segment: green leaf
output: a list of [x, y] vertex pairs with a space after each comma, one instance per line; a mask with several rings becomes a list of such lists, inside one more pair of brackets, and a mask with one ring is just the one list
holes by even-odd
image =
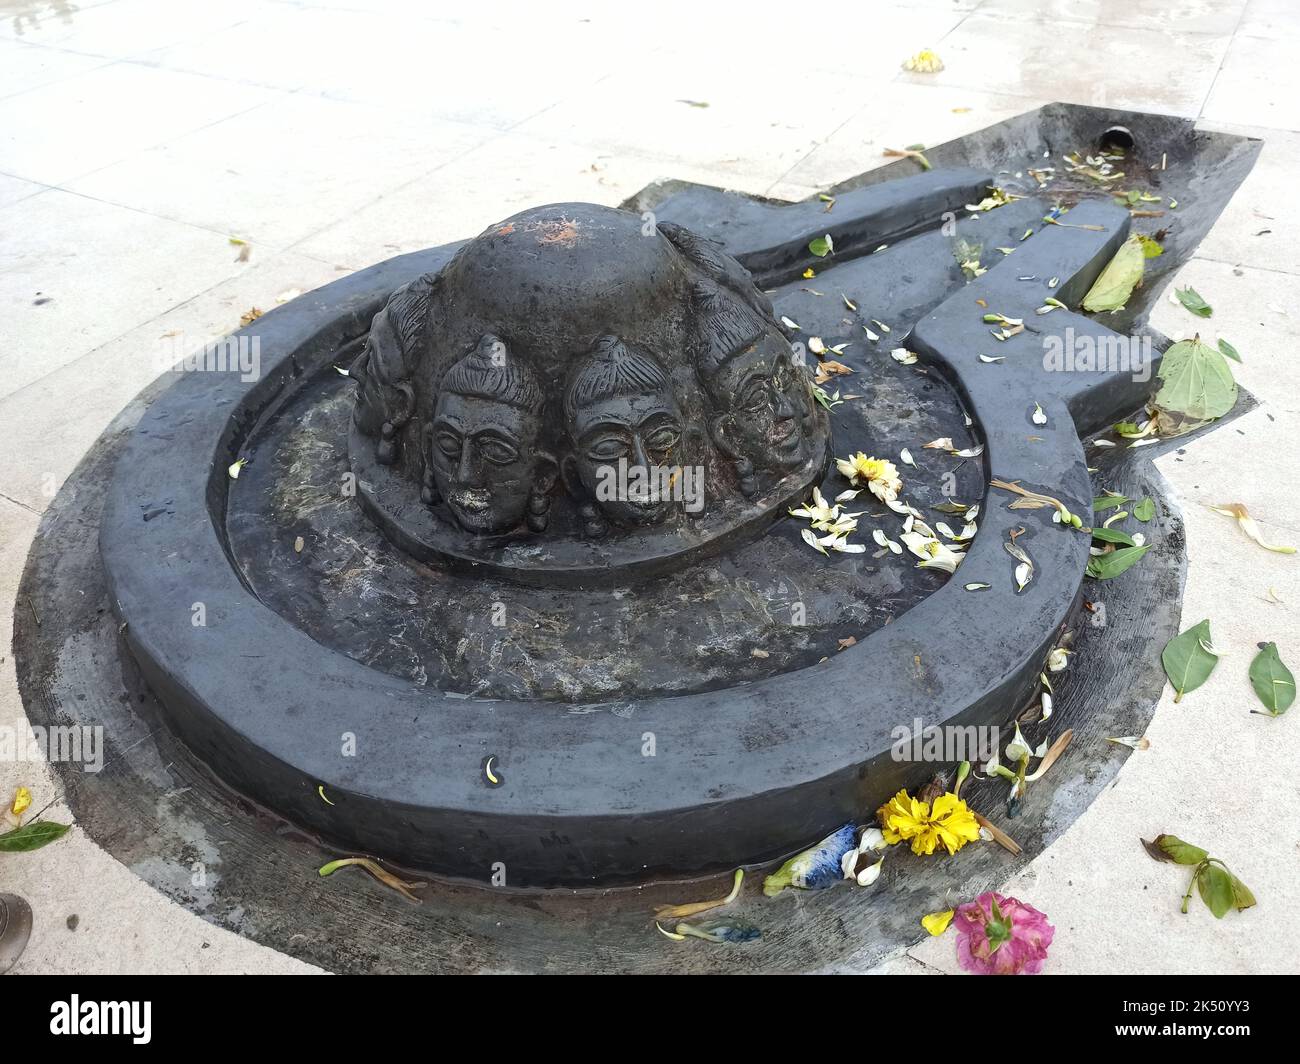
[[1145, 496], [1131, 511], [1135, 518], [1142, 522], [1148, 522], [1153, 518], [1155, 511], [1155, 504], [1151, 498]]
[[1095, 579], [1109, 579], [1119, 575], [1135, 564], [1149, 550], [1150, 545], [1124, 547], [1110, 553], [1093, 557], [1088, 563], [1087, 574]]
[[1162, 654], [1162, 663], [1169, 679], [1176, 692], [1175, 702], [1181, 701], [1182, 695], [1201, 686], [1208, 678], [1217, 664], [1218, 658], [1205, 649], [1205, 645], [1212, 645], [1209, 621], [1207, 619], [1168, 641]]
[[0, 835], [0, 852], [25, 852], [38, 849], [60, 838], [70, 830], [71, 825], [37, 820], [16, 829]]
[[1083, 309], [1090, 312], [1101, 312], [1118, 310], [1125, 306], [1134, 288], [1141, 282], [1144, 270], [1145, 252], [1139, 237], [1134, 236], [1127, 239], [1101, 273], [1082, 301]]
[[1249, 677], [1254, 690], [1270, 714], [1276, 717], [1285, 712], [1294, 702], [1296, 692], [1295, 677], [1281, 660], [1275, 642], [1263, 643], [1260, 651], [1251, 663]]
[[1220, 352], [1239, 363], [1243, 362], [1238, 352], [1233, 345], [1224, 339], [1220, 338], [1217, 345]]
[[1218, 865], [1210, 864], [1201, 868], [1197, 875], [1197, 885], [1201, 898], [1217, 919], [1221, 918], [1234, 906], [1234, 893], [1231, 874]]
[[[1161, 834], [1147, 847], [1150, 853], [1153, 845], [1162, 854], [1164, 859], [1183, 865], [1198, 865], [1208, 857], [1208, 852], [1201, 848], [1188, 843], [1175, 836], [1167, 834]], [[1153, 851], [1152, 855], [1157, 856]]]
[[1098, 526], [1091, 530], [1092, 538], [1100, 541], [1131, 547], [1136, 545], [1131, 535], [1120, 530]]
[[1192, 287], [1188, 287], [1181, 290], [1175, 289], [1175, 295], [1181, 304], [1192, 313], [1205, 318], [1212, 317], [1212, 309]]
[[1121, 495], [1105, 495], [1097, 497], [1093, 500], [1092, 509], [1096, 512], [1123, 505], [1133, 501]]
[[1254, 895], [1246, 885], [1234, 875], [1229, 872], [1229, 878], [1231, 883], [1233, 895], [1233, 903], [1238, 912], [1253, 906], [1257, 903]]
[[1137, 237], [1143, 249], [1144, 257], [1149, 258], [1157, 257], [1163, 254], [1163, 247], [1155, 240], [1150, 237], [1139, 234]]
[[1175, 343], [1164, 353], [1158, 373], [1161, 384], [1153, 402], [1159, 409], [1195, 422], [1204, 422], [1222, 417], [1232, 409], [1237, 399], [1237, 387], [1227, 361], [1220, 352], [1195, 339]]
[[832, 253], [834, 249], [833, 241], [829, 233], [823, 236], [815, 238], [809, 243], [808, 247], [810, 252], [817, 257], [824, 257]]

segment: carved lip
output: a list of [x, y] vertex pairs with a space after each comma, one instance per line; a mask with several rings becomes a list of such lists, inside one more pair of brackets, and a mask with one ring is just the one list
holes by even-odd
[[455, 491], [448, 501], [462, 510], [472, 513], [482, 513], [489, 509], [491, 502], [491, 494], [486, 488], [472, 488]]

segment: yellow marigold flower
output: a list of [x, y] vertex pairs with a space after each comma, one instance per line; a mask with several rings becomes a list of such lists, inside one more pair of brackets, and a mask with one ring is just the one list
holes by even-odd
[[897, 469], [892, 462], [868, 456], [861, 451], [849, 458], [836, 460], [837, 469], [856, 486], [866, 486], [881, 502], [889, 502], [897, 499], [899, 493], [902, 489], [902, 482]]
[[903, 63], [903, 68], [908, 71], [931, 73], [941, 72], [944, 68], [943, 62], [932, 49], [924, 49], [909, 58]]
[[933, 805], [909, 796], [905, 790], [901, 791], [877, 812], [886, 842], [893, 844], [900, 841], [910, 841], [912, 850], [917, 855], [932, 855], [940, 843], [951, 855], [967, 843], [979, 838], [979, 825], [966, 803], [950, 792], [934, 799]]
[[909, 796], [905, 790], [901, 790], [892, 799], [877, 811], [877, 817], [886, 843], [893, 845], [911, 837], [923, 828], [929, 814], [928, 804]]

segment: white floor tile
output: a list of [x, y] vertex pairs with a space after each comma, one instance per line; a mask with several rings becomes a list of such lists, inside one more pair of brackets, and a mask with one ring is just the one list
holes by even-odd
[[0, 39], [0, 99], [76, 75], [106, 64], [109, 60], [26, 43], [22, 40]]
[[674, 178], [761, 193], [767, 185], [754, 173], [739, 179], [730, 172], [689, 166], [673, 159], [617, 153], [510, 133], [388, 196], [297, 245], [295, 249], [324, 260], [356, 268], [402, 253], [474, 236], [487, 226], [525, 208], [552, 202], [585, 201], [616, 205], [657, 178]]
[[36, 511], [43, 509], [89, 447], [112, 420], [143, 387], [182, 358], [239, 328], [241, 316], [254, 307], [270, 313], [278, 303], [347, 275], [344, 271], [302, 256], [284, 253], [253, 261], [244, 272], [185, 301], [94, 350], [0, 399], [0, 452], [8, 456], [0, 473], [0, 494]]
[[1029, 18], [986, 15], [980, 10], [969, 16], [937, 46], [946, 69], [936, 74], [904, 73], [900, 78], [917, 84], [948, 85], [1067, 102], [1191, 116], [1198, 115], [1225, 52], [1230, 37], [1175, 32], [1170, 29], [1138, 29], [1101, 24], [1085, 26]]
[[1195, 253], [1198, 257], [1300, 275], [1300, 220], [1290, 208], [1295, 188], [1295, 161], [1300, 150], [1300, 133], [1205, 121], [1200, 126], [1262, 139], [1263, 143], [1257, 162]]
[[1218, 122], [1233, 122], [1300, 132], [1300, 76], [1295, 37], [1270, 39], [1240, 35], [1234, 38], [1204, 107], [1203, 118]]
[[67, 184], [70, 189], [169, 218], [198, 224], [276, 247], [284, 247], [348, 215], [395, 188], [437, 168], [500, 133], [489, 127], [474, 127], [428, 116], [396, 113], [386, 108], [294, 94], [212, 125]]
[[274, 92], [186, 74], [118, 62], [0, 101], [0, 171], [54, 185], [122, 160], [139, 151], [277, 98]]
[[587, 89], [620, 62], [616, 49], [583, 46], [591, 28], [575, 23], [571, 39], [559, 40], [479, 26], [469, 27], [421, 16], [422, 8], [399, 19], [383, 19], [364, 12], [311, 8], [275, 7], [242, 24], [194, 42], [149, 53], [138, 62], [283, 89], [292, 89], [505, 129], [571, 93]]
[[223, 235], [57, 190], [48, 190], [0, 210], [0, 319], [5, 322], [5, 344], [0, 349], [0, 396], [6, 396], [225, 279], [246, 272], [251, 266], [235, 262], [237, 251]]
[[1247, 0], [1124, 0], [1118, 3], [1113, 0], [985, 0], [978, 9], [981, 15], [995, 15], [1064, 24], [1083, 23], [1102, 28], [1134, 28], [1185, 33], [1190, 32], [1229, 35], [1236, 29]]
[[45, 190], [47, 186], [7, 175], [0, 174], [0, 208]]
[[987, 127], [1040, 106], [1045, 101], [947, 86], [921, 86], [898, 82], [881, 87], [869, 105], [836, 130], [786, 175], [785, 181], [822, 188], [894, 161], [883, 152], [920, 144], [931, 147]]
[[201, 0], [114, 0], [101, 4], [71, 3], [29, 4], [50, 11], [65, 9], [71, 13], [65, 18], [44, 16], [34, 25], [23, 25], [20, 30], [11, 22], [0, 22], [0, 35], [77, 52], [117, 59], [199, 37], [213, 30], [228, 27], [246, 18], [262, 6], [255, 0], [223, 0], [219, 3], [206, 3]]
[[1297, 17], [1297, 10], [1294, 0], [1248, 0], [1245, 10], [1237, 30], [1237, 35], [1260, 37], [1273, 40], [1285, 38], [1293, 41], [1300, 37], [1300, 21]]

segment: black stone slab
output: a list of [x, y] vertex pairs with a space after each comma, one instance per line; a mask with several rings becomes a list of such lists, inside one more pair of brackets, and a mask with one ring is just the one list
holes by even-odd
[[[1106, 603], [1106, 627], [1084, 622], [1074, 629], [1073, 668], [1054, 677], [1056, 710], [1052, 722], [1025, 728], [1031, 743], [1070, 726], [1076, 739], [1050, 773], [1030, 789], [1017, 818], [1006, 817], [1004, 787], [970, 780], [962, 794], [1025, 848], [1018, 858], [993, 845], [968, 846], [954, 858], [934, 859], [892, 850], [876, 887], [765, 899], [759, 889], [764, 869], [751, 867], [738, 902], [720, 914], [759, 926], [763, 939], [738, 948], [667, 942], [653, 927], [654, 906], [720, 896], [730, 888], [730, 874], [694, 882], [663, 882], [612, 890], [517, 890], [508, 870], [504, 887], [437, 879], [418, 891], [422, 904], [412, 905], [357, 870], [322, 879], [315, 870], [341, 854], [225, 788], [178, 740], [120, 640], [92, 530], [99, 525], [108, 478], [143, 409], [162, 391], [156, 384], [129, 405], [67, 480], [43, 517], [22, 577], [13, 620], [18, 685], [31, 724], [102, 727], [105, 765], [98, 773], [66, 761], [50, 766], [81, 831], [151, 887], [212, 924], [331, 971], [346, 973], [493, 972], [627, 972], [660, 973], [860, 971], [924, 936], [917, 917], [1001, 886], [1043, 850], [1106, 788], [1125, 785], [1118, 769], [1134, 754], [1104, 737], [1143, 734], [1165, 683], [1158, 649], [1178, 628], [1185, 547], [1178, 507], [1148, 459], [1163, 448], [1094, 450], [1099, 487], [1157, 500], [1156, 519], [1146, 529], [1154, 546], [1145, 562], [1088, 595]], [[1073, 878], [1080, 890], [1101, 888], [1105, 869], [1080, 865]], [[35, 914], [38, 922], [63, 920], [58, 906]], [[65, 821], [62, 804], [45, 815]], [[195, 862], [206, 874], [196, 883]]]
[[[1032, 689], [1045, 654], [1071, 616], [1087, 560], [1088, 539], [1050, 523], [1046, 511], [1008, 512], [1005, 498], [984, 497], [981, 527], [957, 575], [901, 617], [820, 664], [724, 690], [567, 706], [558, 713], [532, 702], [477, 701], [421, 688], [324, 647], [253, 594], [232, 563], [224, 526], [230, 484], [225, 470], [257, 432], [363, 331], [367, 317], [398, 283], [445, 260], [450, 248], [379, 265], [293, 302], [257, 322], [266, 374], [252, 386], [230, 376], [198, 373], [182, 380], [144, 412], [110, 486], [100, 539], [109, 593], [132, 655], [180, 737], [229, 784], [324, 837], [413, 865], [482, 880], [497, 861], [509, 866], [515, 886], [603, 883], [724, 868], [786, 854], [844, 820], [864, 820], [885, 796], [924, 770], [888, 756], [897, 723], [1001, 723]], [[985, 447], [980, 471], [1043, 486], [1085, 515], [1092, 492], [1073, 418], [1098, 423], [1124, 414], [1129, 390], [1108, 384], [1080, 399], [1089, 386], [1066, 373], [1047, 374], [1028, 337], [997, 366], [971, 361], [961, 328], [974, 292], [958, 288], [915, 331], [923, 362], [904, 371], [943, 374], [965, 398]], [[1079, 286], [1099, 268], [1123, 221], [1112, 216], [1103, 232], [1061, 239], [1055, 226], [1040, 230], [1010, 257], [1041, 255], [1065, 285]], [[842, 262], [868, 242], [820, 265], [816, 283], [831, 290], [839, 271], [865, 262], [900, 277], [930, 272], [952, 281], [952, 254], [936, 259], [920, 233], [875, 254]], [[809, 296], [799, 278], [775, 292], [775, 301], [811, 299], [803, 330], [828, 332], [843, 320], [827, 296]], [[1011, 529], [1025, 528], [1018, 541], [1036, 561], [1037, 577], [1018, 594], [1004, 543]], [[786, 241], [728, 248], [742, 260], [771, 247], [793, 248], [807, 233], [806, 209], [793, 207]], [[842, 213], [845, 232], [869, 233], [874, 191], [900, 210], [899, 190], [882, 186], [854, 200], [862, 225]], [[1011, 260], [993, 267], [975, 290], [1002, 296]], [[489, 788], [480, 765], [494, 755], [505, 782]], [[862, 357], [862, 371], [885, 372], [881, 344]], [[206, 606], [206, 628], [189, 623], [195, 601]], [[977, 320], [969, 344], [995, 343]], [[1035, 402], [1049, 415], [1046, 427], [1031, 422]], [[944, 298], [946, 280], [918, 286]], [[341, 756], [345, 736], [354, 739], [358, 756]], [[969, 581], [988, 582], [987, 592], [964, 592]], [[644, 756], [647, 734], [654, 737], [655, 756]]]

